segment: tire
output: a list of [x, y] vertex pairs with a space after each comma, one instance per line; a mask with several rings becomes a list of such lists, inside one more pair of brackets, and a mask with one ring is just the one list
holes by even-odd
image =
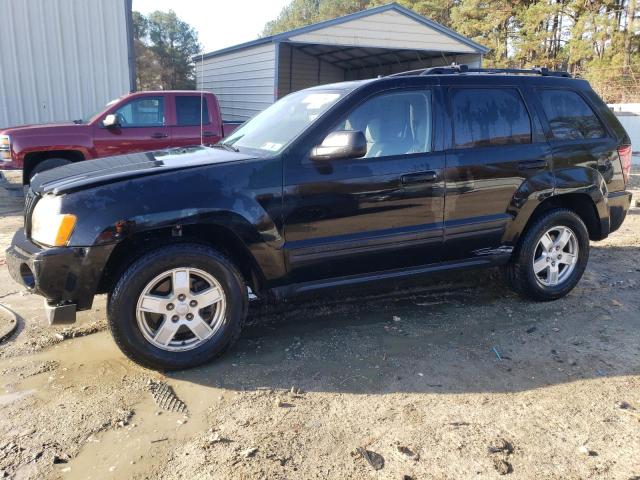
[[[156, 370], [179, 370], [193, 367], [209, 362], [222, 354], [238, 339], [248, 308], [247, 288], [243, 278], [230, 260], [215, 250], [204, 245], [183, 243], [166, 246], [150, 252], [140, 258], [125, 271], [108, 297], [107, 313], [109, 327], [116, 343], [125, 355], [138, 364]], [[198, 283], [211, 284], [204, 292], [210, 292], [215, 288], [222, 291], [221, 299], [210, 308], [213, 313], [213, 320], [208, 325], [212, 333], [207, 333], [210, 337], [196, 335], [196, 330], [190, 330], [193, 325], [202, 325], [206, 310], [199, 310], [203, 305], [198, 305], [187, 311], [188, 302], [202, 297], [201, 293], [194, 292], [193, 286]], [[172, 338], [170, 333], [159, 335], [160, 330], [170, 330], [172, 318], [179, 329]], [[151, 293], [155, 281], [160, 288], [165, 288], [164, 297], [156, 297], [159, 293]], [[176, 286], [188, 278], [186, 290], [179, 290]], [[180, 299], [175, 291], [187, 291], [188, 297]], [[164, 315], [142, 310], [148, 307], [155, 311], [163, 311]], [[161, 298], [162, 304], [157, 304], [156, 298]], [[153, 302], [146, 303], [150, 296]], [[179, 274], [183, 280], [177, 281]]]
[[[513, 290], [520, 294], [533, 300], [544, 301], [556, 300], [568, 294], [576, 285], [582, 276], [587, 265], [589, 254], [589, 236], [586, 226], [579, 216], [571, 210], [559, 208], [551, 210], [545, 213], [528, 226], [516, 249], [510, 262], [503, 269], [506, 281]], [[575, 238], [568, 240], [566, 246], [560, 250], [556, 248], [562, 244], [562, 240], [558, 243], [559, 234], [554, 237], [554, 232], [567, 232]], [[578, 250], [572, 268], [565, 271], [564, 268], [569, 268], [566, 262], [571, 259], [571, 245]], [[549, 240], [553, 240], [552, 247], [549, 254], [544, 244], [549, 246]], [[551, 273], [554, 268], [560, 269], [558, 274]], [[549, 237], [543, 240], [543, 236], [549, 232]], [[534, 268], [534, 260], [539, 261]], [[557, 283], [553, 285], [555, 279]]]
[[74, 163], [69, 160], [61, 158], [51, 158], [40, 162], [33, 168], [29, 174], [29, 184], [36, 174], [44, 171], [63, 166], [72, 163]]

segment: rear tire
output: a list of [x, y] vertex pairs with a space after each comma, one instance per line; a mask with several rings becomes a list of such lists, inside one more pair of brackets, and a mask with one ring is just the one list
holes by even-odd
[[584, 273], [589, 258], [589, 237], [587, 229], [581, 218], [570, 209], [554, 209], [545, 213], [528, 226], [516, 249], [510, 262], [503, 269], [506, 281], [513, 290], [526, 297], [540, 301], [548, 301], [560, 298], [568, 294], [576, 285]]
[[44, 171], [63, 166], [74, 162], [69, 160], [61, 158], [49, 158], [51, 159], [44, 160], [40, 162], [33, 168], [29, 174], [29, 184], [36, 174]]
[[185, 243], [162, 247], [143, 256], [126, 270], [109, 296], [107, 311], [109, 327], [116, 343], [125, 355], [135, 362], [148, 368], [160, 370], [178, 370], [194, 367], [208, 362], [224, 353], [238, 338], [247, 313], [248, 302], [246, 285], [241, 275], [230, 260], [215, 250], [202, 245]]

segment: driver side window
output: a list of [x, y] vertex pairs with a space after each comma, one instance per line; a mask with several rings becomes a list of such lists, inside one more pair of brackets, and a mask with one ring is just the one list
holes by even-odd
[[150, 127], [163, 126], [165, 122], [164, 107], [164, 97], [145, 97], [143, 98], [135, 99], [127, 103], [121, 107], [115, 112], [119, 120], [122, 127]]
[[340, 122], [334, 131], [359, 130], [364, 133], [367, 141], [367, 153], [364, 158], [382, 157], [416, 153], [423, 153], [432, 151], [432, 129], [431, 92], [427, 90], [415, 90], [381, 94], [366, 101], [348, 114], [346, 118]]

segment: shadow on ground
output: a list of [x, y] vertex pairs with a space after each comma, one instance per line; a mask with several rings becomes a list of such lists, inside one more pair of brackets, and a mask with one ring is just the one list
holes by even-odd
[[612, 258], [624, 258], [636, 265], [640, 249], [593, 246], [590, 266], [580, 284], [569, 297], [555, 302], [541, 303], [527, 301], [515, 295], [502, 284], [498, 270], [486, 270], [444, 275], [400, 286], [393, 290], [379, 288], [361, 292], [331, 292], [322, 297], [301, 299], [284, 305], [253, 305], [242, 337], [234, 349], [210, 365], [174, 374], [175, 378], [210, 386], [241, 390], [261, 388], [275, 389], [296, 387], [304, 390], [357, 393], [425, 392], [459, 393], [466, 392], [513, 392], [581, 379], [636, 374], [640, 372], [640, 323], [637, 288], [632, 288], [639, 272], [619, 263], [620, 272], [611, 269]]

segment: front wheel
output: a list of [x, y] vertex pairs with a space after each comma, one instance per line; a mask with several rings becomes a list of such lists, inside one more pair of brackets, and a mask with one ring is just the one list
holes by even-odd
[[72, 163], [71, 161], [66, 159], [60, 158], [50, 158], [39, 163], [33, 168], [29, 174], [29, 184], [32, 180], [36, 174], [52, 169], [67, 165]]
[[535, 300], [555, 300], [568, 294], [576, 285], [584, 273], [589, 258], [589, 237], [587, 229], [580, 217], [573, 211], [566, 209], [554, 209], [544, 214], [528, 227], [515, 252], [511, 262], [503, 269], [508, 284], [517, 292]]
[[243, 279], [229, 259], [213, 249], [198, 244], [179, 244], [164, 247], [146, 254], [127, 269], [110, 295], [108, 305], [108, 321], [113, 336], [120, 349], [132, 360], [146, 367], [162, 370], [175, 370], [193, 367], [207, 362], [220, 355], [230, 347], [238, 337], [247, 311], [247, 290]]

